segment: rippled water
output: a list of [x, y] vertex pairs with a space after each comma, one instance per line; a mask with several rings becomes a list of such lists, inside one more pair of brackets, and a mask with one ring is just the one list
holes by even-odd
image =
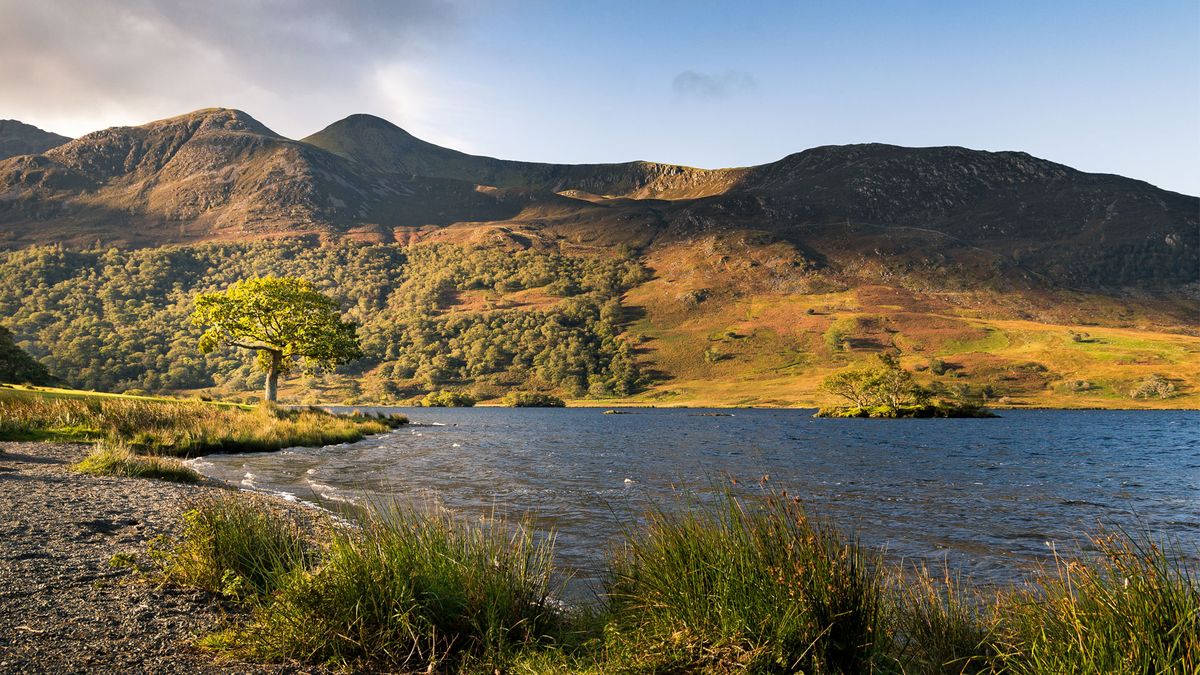
[[557, 530], [559, 565], [574, 571], [576, 592], [595, 580], [606, 550], [626, 526], [655, 504], [673, 504], [672, 493], [682, 488], [704, 494], [731, 478], [755, 491], [766, 474], [771, 487], [804, 497], [813, 512], [829, 517], [895, 557], [941, 561], [983, 582], [1009, 582], [1050, 553], [1047, 542], [1069, 547], [1099, 523], [1169, 535], [1193, 551], [1200, 547], [1200, 412], [1006, 411], [1000, 420], [815, 420], [804, 410], [736, 410], [732, 416], [702, 416], [719, 411], [653, 409], [629, 415], [603, 415], [598, 409], [468, 409], [395, 409], [421, 424], [353, 444], [261, 454], [211, 456], [194, 461], [201, 472], [248, 488], [286, 493], [317, 504], [363, 503], [383, 494], [424, 501], [431, 498], [464, 515], [498, 512], [514, 516], [529, 515], [538, 528]]

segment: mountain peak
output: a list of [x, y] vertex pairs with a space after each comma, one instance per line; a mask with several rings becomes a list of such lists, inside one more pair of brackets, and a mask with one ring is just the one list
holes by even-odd
[[17, 155], [38, 154], [67, 142], [71, 140], [71, 138], [43, 130], [37, 127], [15, 120], [0, 120], [0, 160]]

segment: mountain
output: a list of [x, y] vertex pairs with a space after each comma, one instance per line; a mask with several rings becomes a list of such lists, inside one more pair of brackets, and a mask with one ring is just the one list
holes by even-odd
[[[236, 354], [195, 356], [195, 330], [187, 321], [194, 295], [257, 274], [301, 275], [333, 294], [362, 329], [366, 359], [324, 379], [307, 378], [298, 400], [395, 400], [439, 388], [467, 388], [488, 399], [515, 388], [656, 404], [787, 405], [828, 402], [818, 387], [823, 377], [888, 350], [931, 385], [1020, 404], [1075, 407], [1194, 407], [1200, 404], [1200, 200], [1120, 176], [1091, 174], [1022, 153], [867, 144], [815, 147], [760, 166], [710, 170], [647, 162], [571, 165], [511, 161], [462, 153], [426, 142], [375, 116], [352, 115], [300, 141], [284, 138], [240, 110], [212, 108], [139, 126], [105, 129], [35, 154], [0, 159], [0, 313], [37, 358], [76, 387], [165, 391], [204, 389], [228, 396], [256, 388], [254, 369]], [[1167, 380], [1166, 398], [1131, 397]]]
[[0, 120], [0, 160], [19, 155], [36, 154], [41, 153], [70, 141], [69, 137], [45, 131], [36, 127], [14, 120]]

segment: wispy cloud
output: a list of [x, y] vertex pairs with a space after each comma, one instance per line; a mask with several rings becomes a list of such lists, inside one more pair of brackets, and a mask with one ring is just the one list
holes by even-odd
[[[332, 2], [321, 0], [58, 0], [51, 2], [0, 0], [0, 117], [13, 117], [73, 135], [93, 130], [96, 118], [115, 123], [136, 123], [201, 107], [220, 105], [243, 108], [284, 133], [298, 135], [316, 130], [338, 115], [361, 110], [373, 103], [388, 105], [376, 96], [374, 73], [390, 64], [415, 60], [444, 40], [457, 24], [459, 11], [451, 0], [351, 0]], [[356, 109], [342, 110], [349, 100]]]
[[757, 82], [753, 76], [746, 72], [733, 70], [718, 74], [701, 73], [691, 70], [686, 70], [673, 77], [672, 88], [677, 98], [682, 99], [722, 99], [751, 91], [757, 88]]

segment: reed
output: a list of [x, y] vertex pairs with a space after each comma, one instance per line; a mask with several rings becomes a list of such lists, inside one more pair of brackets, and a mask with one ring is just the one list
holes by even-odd
[[1017, 674], [1055, 672], [1200, 673], [1200, 584], [1185, 552], [1146, 535], [1132, 536], [1120, 531], [1092, 537], [1094, 552], [1069, 559], [1057, 556], [1053, 569], [1035, 577], [1029, 587], [1014, 592], [996, 608], [1001, 615], [1004, 653], [999, 662], [1005, 671]]

